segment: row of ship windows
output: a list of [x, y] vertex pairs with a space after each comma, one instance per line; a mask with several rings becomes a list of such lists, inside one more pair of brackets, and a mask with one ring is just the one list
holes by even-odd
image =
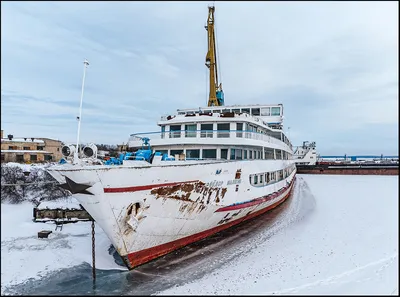
[[[272, 159], [274, 159], [274, 153], [273, 149], [266, 149], [264, 152], [264, 157], [262, 150], [253, 150], [238, 148], [232, 148], [228, 149], [220, 148], [220, 154], [219, 159], [232, 160]], [[173, 156], [184, 154], [186, 159], [217, 159], [217, 149], [185, 149], [187, 150], [179, 149], [173, 149], [169, 150], [156, 150], [162, 154], [167, 154]], [[276, 159], [282, 159], [286, 160], [289, 159], [289, 154], [282, 150], [277, 149], [275, 152]]]
[[[184, 132], [184, 137], [198, 137], [196, 132], [200, 132], [200, 137], [203, 138], [213, 138], [213, 131], [217, 132], [217, 138], [230, 138], [229, 133], [235, 131], [231, 129], [231, 123], [216, 123], [214, 127], [213, 123], [205, 123], [197, 125], [198, 124], [173, 125], [169, 125], [169, 138], [181, 138], [181, 132]], [[236, 133], [236, 137], [243, 137], [242, 134], [244, 132], [254, 132], [263, 134], [267, 134], [267, 130], [256, 126], [249, 123], [236, 123]], [[166, 131], [166, 126], [161, 126], [162, 137]], [[200, 128], [200, 130], [197, 129]]]
[[278, 182], [284, 179], [290, 175], [295, 169], [295, 165], [292, 165], [284, 169], [271, 172], [266, 172], [262, 173], [252, 174], [249, 176], [250, 184], [254, 186], [263, 186], [277, 182]]

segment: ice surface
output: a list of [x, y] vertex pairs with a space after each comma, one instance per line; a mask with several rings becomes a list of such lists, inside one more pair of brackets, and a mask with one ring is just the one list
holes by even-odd
[[[171, 284], [183, 284], [163, 291], [158, 294], [263, 294], [398, 294], [398, 176], [346, 176], [324, 175], [298, 175], [294, 195], [279, 219], [265, 230], [258, 232], [239, 245], [235, 236], [241, 237], [241, 233], [198, 250], [195, 254], [204, 253], [204, 259], [193, 267], [186, 267], [181, 271], [171, 271], [163, 276], [155, 276], [156, 281], [166, 276]], [[64, 225], [63, 231], [54, 231], [55, 225], [51, 223], [32, 223], [32, 204], [26, 203], [18, 205], [2, 204], [1, 216], [1, 292], [13, 284], [20, 284], [32, 278], [38, 279], [50, 272], [54, 272], [61, 268], [76, 266], [85, 262], [91, 264], [91, 252], [90, 221]], [[108, 251], [110, 242], [100, 228], [96, 225], [96, 265], [98, 269], [125, 269], [115, 263]], [[217, 259], [207, 256], [210, 250], [224, 248], [228, 243], [228, 253], [213, 253], [222, 257]], [[45, 229], [53, 230], [48, 239], [37, 239], [37, 232]], [[313, 203], [309, 210], [299, 206], [299, 201], [306, 201], [306, 205]], [[204, 277], [197, 274], [199, 268], [208, 271]], [[188, 261], [190, 259], [180, 258], [172, 261]], [[180, 273], [191, 276], [181, 278]], [[135, 280], [138, 274], [130, 273]], [[132, 294], [136, 291], [132, 285]], [[120, 276], [126, 281], [126, 276]]]
[[158, 293], [162, 294], [199, 294], [203, 295], [224, 294], [260, 294], [264, 295], [283, 294], [394, 294], [398, 291], [398, 176], [345, 176], [323, 175], [298, 175], [298, 190], [307, 182], [316, 202], [315, 211], [304, 220], [288, 226], [285, 231], [276, 234], [263, 244], [257, 244], [251, 252], [242, 255], [206, 276], [193, 282]]
[[[27, 202], [17, 205], [1, 204], [1, 293], [3, 293], [7, 286], [18, 284], [30, 279], [38, 279], [48, 273], [62, 268], [71, 267], [86, 262], [92, 264], [91, 247], [91, 222], [81, 222], [64, 224], [62, 232], [59, 230], [55, 231], [55, 224], [50, 222], [44, 223], [36, 223], [32, 221], [33, 217], [33, 204]], [[96, 226], [96, 268], [101, 269], [114, 269], [125, 270], [127, 269], [115, 263], [113, 257], [109, 254], [108, 249], [111, 243], [99, 226]], [[37, 233], [42, 230], [51, 230], [52, 232], [47, 239], [39, 239]], [[67, 204], [74, 203], [72, 201]]]

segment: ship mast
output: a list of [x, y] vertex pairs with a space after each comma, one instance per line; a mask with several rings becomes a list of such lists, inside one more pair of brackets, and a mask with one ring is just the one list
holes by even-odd
[[215, 6], [208, 6], [208, 17], [207, 24], [205, 28], [208, 33], [208, 48], [205, 65], [209, 68], [209, 95], [208, 106], [224, 106], [224, 95], [222, 89], [222, 84], [218, 82], [217, 60], [215, 39], [214, 20], [214, 16]]

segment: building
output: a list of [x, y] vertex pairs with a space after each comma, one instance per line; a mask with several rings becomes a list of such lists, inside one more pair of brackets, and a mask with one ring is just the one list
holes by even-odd
[[8, 135], [5, 139], [3, 136], [3, 130], [1, 130], [1, 162], [35, 163], [38, 162], [53, 161], [58, 162], [62, 157], [61, 149], [62, 147], [62, 141], [46, 138], [14, 138], [13, 135]]

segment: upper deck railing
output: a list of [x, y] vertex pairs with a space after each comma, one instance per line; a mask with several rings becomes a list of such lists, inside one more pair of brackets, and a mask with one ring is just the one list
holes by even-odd
[[258, 132], [253, 131], [237, 130], [177, 130], [175, 131], [163, 131], [139, 133], [131, 134], [129, 140], [130, 141], [141, 141], [145, 137], [149, 138], [150, 140], [173, 139], [185, 138], [189, 139], [196, 138], [201, 139], [218, 138], [216, 139], [225, 138], [234, 138], [238, 139], [242, 138], [263, 141], [280, 145], [285, 144], [292, 150], [292, 143], [286, 143], [276, 138], [266, 134]]
[[262, 119], [258, 116], [253, 116], [246, 113], [229, 112], [227, 113], [214, 113], [210, 112], [208, 113], [198, 113], [186, 114], [182, 115], [182, 114], [175, 115], [161, 116], [161, 121], [168, 121], [172, 120], [176, 122], [183, 122], [196, 119], [197, 120], [201, 119], [220, 118], [226, 120], [233, 119], [237, 119], [246, 120], [253, 123], [261, 126], [264, 128], [274, 129], [278, 130], [282, 130], [283, 128], [281, 124], [281, 115], [271, 116], [268, 117], [274, 122], [269, 123]]

